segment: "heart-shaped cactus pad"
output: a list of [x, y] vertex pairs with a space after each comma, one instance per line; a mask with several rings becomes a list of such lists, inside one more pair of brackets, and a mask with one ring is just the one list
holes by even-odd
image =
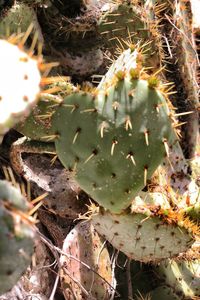
[[148, 180], [167, 154], [174, 139], [174, 133], [167, 103], [164, 95], [157, 88], [152, 87], [149, 80], [132, 78], [130, 74], [135, 73], [130, 70], [128, 73], [118, 71], [113, 82], [107, 88], [101, 89], [94, 94], [82, 92], [77, 92], [66, 97], [61, 105], [60, 104], [53, 117], [53, 127], [57, 136], [55, 143], [58, 156], [65, 167], [74, 172], [74, 175], [81, 188], [85, 191], [95, 200], [104, 207], [115, 213], [119, 213], [124, 209], [128, 207], [132, 199], [146, 185]]

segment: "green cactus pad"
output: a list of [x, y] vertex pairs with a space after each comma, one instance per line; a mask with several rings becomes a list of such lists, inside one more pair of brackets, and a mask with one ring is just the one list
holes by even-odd
[[[74, 170], [76, 179], [82, 189], [84, 190], [100, 204], [114, 213], [118, 213], [129, 206], [130, 202], [146, 184], [148, 180], [166, 155], [165, 146], [166, 142], [169, 146], [172, 141], [173, 132], [165, 98], [160, 92], [153, 88], [149, 88], [147, 80], [134, 80], [127, 74], [126, 76], [105, 90], [100, 90], [95, 98], [86, 94], [76, 93], [66, 97], [53, 116], [53, 126], [59, 137], [55, 142], [56, 146], [56, 151], [61, 161], [66, 168]], [[118, 70], [116, 77], [120, 75]]]
[[199, 259], [195, 259], [190, 261], [184, 260], [186, 261], [177, 261], [169, 259], [165, 262], [162, 262], [160, 266], [158, 268], [160, 276], [164, 279], [165, 283], [169, 286], [178, 294], [184, 299], [192, 299], [192, 297], [199, 297], [200, 295], [200, 261]]
[[147, 299], [156, 300], [160, 299], [165, 300], [184, 300], [178, 296], [170, 287], [164, 285], [162, 286], [161, 286], [152, 291]]
[[[61, 282], [64, 296], [66, 300], [80, 299], [91, 299], [106, 300], [110, 299], [110, 295], [112, 282], [111, 264], [108, 252], [103, 243], [104, 243], [103, 239], [99, 237], [98, 233], [94, 229], [90, 222], [86, 221], [87, 222], [82, 222], [75, 226], [67, 236], [63, 245], [63, 252], [67, 254], [61, 256], [61, 263], [62, 267], [61, 272]], [[80, 285], [85, 289], [86, 293], [80, 287]], [[93, 270], [99, 274], [100, 276], [93, 272]], [[74, 278], [79, 284], [78, 284], [72, 279]]]
[[32, 22], [36, 20], [36, 15], [33, 9], [30, 7], [26, 5], [22, 4], [15, 4], [9, 11], [0, 23], [0, 37], [4, 37], [8, 36], [12, 34], [17, 34], [21, 32], [26, 32], [31, 23]]
[[14, 207], [23, 211], [25, 211], [27, 210], [29, 206], [22, 195], [19, 190], [12, 186], [13, 185], [9, 182], [4, 180], [0, 180], [0, 200], [8, 203], [13, 207]]
[[52, 115], [54, 109], [53, 104], [55, 107], [55, 102], [51, 101], [43, 101], [42, 96], [41, 98], [37, 105], [33, 110], [31, 114], [23, 121], [19, 123], [15, 126], [15, 129], [19, 132], [33, 140], [42, 141], [47, 141], [47, 137], [52, 135], [54, 131], [51, 127], [51, 113]]
[[[195, 205], [184, 208], [183, 211], [184, 211], [186, 216], [189, 216], [190, 219], [195, 222], [199, 223], [200, 221], [200, 202], [199, 200]], [[198, 199], [200, 200], [200, 198]]]
[[134, 214], [128, 214], [114, 215], [107, 211], [100, 210], [96, 212], [94, 209], [91, 217], [91, 221], [97, 232], [110, 242], [115, 248], [123, 252], [131, 259], [138, 260], [144, 262], [150, 262], [152, 261], [157, 262], [165, 258], [177, 256], [180, 252], [184, 252], [192, 245], [192, 238], [186, 230], [175, 225], [166, 224], [160, 219], [156, 217], [150, 217], [140, 213]]
[[22, 134], [33, 140], [42, 141], [48, 141], [54, 132], [55, 131], [52, 127], [52, 116], [57, 107], [60, 100], [67, 95], [70, 94], [76, 90], [76, 87], [71, 84], [70, 82], [66, 81], [59, 81], [55, 83], [48, 86], [51, 89], [58, 88], [56, 95], [52, 94], [44, 93], [40, 96], [37, 105], [33, 109], [29, 116], [25, 118], [15, 126], [15, 129]]
[[99, 31], [105, 39], [108, 44], [110, 44], [116, 48], [117, 38], [119, 39], [128, 37], [128, 34], [134, 32], [133, 38], [136, 42], [141, 40], [141, 39], [145, 40], [149, 37], [149, 33], [147, 29], [147, 25], [144, 20], [141, 13], [140, 8], [129, 4], [128, 1], [119, 1], [119, 4], [113, 3], [108, 4], [99, 21], [98, 28]]
[[135, 5], [129, 1], [125, 0], [120, 0], [112, 3], [108, 3], [102, 8], [102, 12], [97, 27], [98, 31], [101, 35], [106, 46], [109, 51], [114, 54], [117, 48], [123, 48], [123, 44], [127, 44], [135, 45], [139, 44], [141, 46], [146, 44], [147, 45], [144, 57], [143, 58], [143, 62], [146, 66], [150, 66], [154, 69], [159, 68], [161, 60], [160, 49], [161, 44], [157, 28], [153, 21], [149, 22], [148, 17], [149, 12], [144, 7]]
[[14, 205], [12, 207], [20, 208], [21, 206], [25, 205], [25, 201], [18, 192], [13, 190], [15, 189], [5, 182], [1, 182], [0, 189], [0, 295], [6, 292], [14, 286], [28, 266], [30, 264], [33, 251], [33, 238], [34, 236], [32, 228], [19, 217], [21, 216], [11, 210], [10, 211], [10, 205]]
[[134, 50], [130, 48], [129, 48], [122, 53], [112, 64], [109, 68], [107, 72], [102, 78], [98, 86], [98, 90], [105, 89], [109, 86], [113, 79], [115, 75], [118, 71], [123, 71], [130, 72], [131, 69], [138, 70], [138, 77], [139, 75], [140, 70], [137, 58], [140, 54], [139, 47], [136, 47]]
[[[1, 50], [0, 63], [1, 67], [0, 72], [0, 79], [1, 83], [0, 94], [0, 136], [4, 134], [4, 133], [21, 119], [29, 114], [31, 109], [35, 104], [37, 100], [38, 96], [40, 92], [40, 86], [41, 76], [38, 64], [38, 60], [31, 57], [25, 52], [16, 45], [14, 45], [5, 40], [0, 40], [0, 46]], [[10, 65], [12, 67], [10, 70]]]

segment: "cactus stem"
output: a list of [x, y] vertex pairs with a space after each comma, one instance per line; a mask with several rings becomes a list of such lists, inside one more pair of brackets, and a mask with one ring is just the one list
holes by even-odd
[[18, 219], [23, 221], [25, 223], [31, 225], [35, 225], [36, 221], [35, 219], [31, 217], [29, 213], [27, 215], [27, 213], [15, 208], [16, 207], [11, 206], [11, 204], [9, 203], [3, 203], [3, 206], [6, 207], [9, 211], [10, 215], [11, 215], [15, 218], [17, 217]]

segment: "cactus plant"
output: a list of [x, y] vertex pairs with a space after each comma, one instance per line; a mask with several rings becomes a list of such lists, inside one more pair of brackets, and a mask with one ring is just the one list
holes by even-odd
[[0, 294], [7, 292], [17, 281], [21, 276], [31, 262], [31, 258], [33, 251], [33, 242], [34, 232], [32, 228], [29, 223], [25, 221], [20, 213], [21, 209], [26, 212], [28, 206], [24, 198], [19, 191], [15, 188], [8, 182], [4, 181], [0, 181]]
[[46, 93], [40, 95], [37, 106], [35, 106], [29, 116], [25, 118], [15, 126], [16, 130], [33, 140], [42, 141], [47, 141], [50, 136], [54, 134], [55, 130], [52, 127], [52, 115], [53, 115], [58, 103], [62, 101], [62, 97], [63, 97], [75, 91], [78, 89], [69, 82], [62, 81], [53, 84], [49, 86], [49, 89], [58, 89], [59, 91], [58, 95], [53, 95]]
[[[154, 216], [150, 216], [145, 214], [132, 212], [116, 215], [110, 213], [105, 211], [92, 208], [92, 214], [91, 219], [93, 225], [99, 233], [107, 239], [117, 249], [123, 252], [131, 259], [139, 260], [144, 262], [148, 262], [152, 261], [157, 262], [167, 257], [172, 257], [181, 252], [185, 252], [189, 248], [193, 242], [190, 233], [183, 228], [181, 228], [175, 224], [165, 224], [162, 219]], [[173, 242], [174, 248], [170, 247]], [[128, 240], [128, 243], [124, 242]]]
[[[58, 157], [84, 191], [92, 197], [95, 203], [89, 209], [89, 217], [96, 231], [107, 239], [117, 251], [122, 251], [131, 259], [144, 263], [151, 262], [161, 264], [154, 271], [158, 274], [165, 273], [164, 282], [158, 282], [154, 288], [146, 297], [154, 299], [190, 299], [199, 296], [199, 288], [195, 285], [198, 280], [198, 272], [188, 270], [192, 264], [198, 271], [199, 265], [199, 254], [179, 254], [191, 248], [193, 243], [199, 239], [199, 158], [198, 108], [199, 110], [197, 67], [198, 62], [193, 30], [190, 2], [179, 0], [175, 2], [165, 1], [107, 1], [101, 0], [73, 1], [25, 1], [17, 1], [17, 5], [28, 4], [33, 10], [37, 25], [38, 34], [44, 42], [44, 54], [50, 57], [55, 56], [61, 63], [61, 68], [54, 71], [73, 76], [72, 83], [80, 82], [95, 72], [105, 74], [103, 52], [109, 56], [114, 53], [119, 44], [121, 53], [113, 63], [97, 87], [91, 89], [84, 86], [63, 91], [53, 89], [53, 95], [39, 95], [41, 100], [31, 116], [23, 121], [16, 129], [36, 142], [34, 152], [38, 151], [42, 155], [46, 147], [55, 150]], [[69, 264], [69, 271], [63, 284], [62, 289], [66, 299], [70, 297], [84, 299], [83, 289], [86, 295], [95, 298], [94, 291], [105, 291], [108, 287], [95, 285], [82, 284], [82, 276], [91, 275], [78, 261], [72, 261], [71, 257], [62, 256], [61, 262], [66, 258]], [[88, 247], [92, 258], [102, 245], [93, 228], [90, 236], [96, 247], [89, 247], [85, 240], [85, 233], [81, 232], [84, 223], [79, 223], [67, 237], [63, 249], [78, 256]], [[31, 152], [30, 148], [23, 148], [18, 141], [12, 148], [17, 147], [17, 152], [11, 151], [13, 167], [22, 175], [25, 167], [21, 155], [23, 151]], [[5, 28], [9, 22], [9, 12], [4, 13], [1, 25]], [[23, 12], [20, 16], [22, 21], [21, 25], [26, 27], [26, 19]], [[17, 15], [16, 5], [10, 12], [14, 19]], [[128, 295], [131, 300], [136, 294], [131, 295], [131, 287], [128, 283]], [[168, 82], [173, 80], [177, 94], [171, 91], [172, 85]], [[99, 276], [95, 274], [93, 283], [100, 282]], [[110, 261], [106, 260], [107, 266], [110, 280]], [[49, 140], [55, 144], [55, 148], [44, 142]], [[0, 133], [3, 134], [7, 129], [4, 124]], [[145, 288], [138, 295], [145, 297]], [[79, 284], [73, 278], [81, 281], [82, 291]], [[26, 147], [31, 141], [24, 139]], [[124, 51], [124, 45], [130, 48]], [[12, 121], [8, 128], [14, 126]], [[23, 111], [18, 119], [22, 119]]]
[[143, 8], [133, 2], [119, 0], [121, 1], [111, 2], [106, 5], [102, 7], [102, 10], [98, 22], [97, 26], [97, 30], [101, 35], [103, 39], [105, 45], [108, 50], [113, 54], [115, 53], [118, 46], [120, 49], [123, 44], [130, 44], [134, 45], [138, 44], [141, 46], [148, 45], [143, 58], [143, 61], [146, 66], [151, 66], [155, 70], [161, 66], [162, 55], [158, 56], [158, 51], [161, 54], [162, 49], [161, 44], [161, 40], [158, 31], [156, 31], [157, 23], [155, 22], [149, 22], [148, 16], [149, 10]]
[[12, 7], [2, 19], [0, 25], [0, 36], [4, 38], [7, 36], [8, 37], [13, 34], [26, 32], [30, 24], [32, 19], [32, 23], [36, 18], [34, 10], [26, 5], [17, 3], [17, 4]]
[[[77, 181], [83, 189], [87, 192], [101, 205], [113, 212], [118, 213], [129, 206], [133, 197], [147, 184], [147, 181], [151, 176], [166, 154], [166, 147], [170, 147], [173, 142], [173, 130], [168, 109], [166, 100], [162, 93], [156, 87], [157, 83], [157, 79], [150, 77], [146, 80], [135, 77], [135, 73], [140, 71], [131, 69], [128, 73], [124, 64], [124, 68], [114, 74], [114, 83], [111, 82], [109, 87], [99, 90], [94, 98], [86, 94], [79, 95], [75, 94], [65, 98], [64, 102], [58, 108], [53, 116], [53, 126], [58, 137], [55, 142], [57, 152], [62, 163], [68, 168], [73, 169], [76, 165], [75, 174]], [[88, 137], [88, 124], [90, 128], [90, 137]], [[68, 127], [68, 135], [63, 134]], [[60, 123], [60, 118], [65, 121]], [[135, 52], [131, 53], [135, 58]], [[143, 148], [143, 152], [139, 151]]]
[[200, 278], [199, 274], [200, 268], [199, 259], [197, 258], [198, 259], [193, 258], [192, 261], [183, 260], [183, 261], [170, 260], [162, 262], [160, 266], [158, 268], [159, 272], [158, 270], [159, 275], [163, 278], [165, 283], [173, 289], [176, 294], [185, 299], [190, 299], [193, 297], [197, 297], [200, 295], [199, 284]]
[[[23, 117], [29, 113], [32, 106], [36, 103], [38, 94], [40, 91], [40, 87], [41, 75], [38, 66], [38, 60], [31, 57], [17, 46], [12, 44], [8, 41], [4, 40], [0, 40], [1, 52], [0, 60], [1, 68], [0, 76], [2, 84], [0, 94], [0, 134], [1, 136], [18, 121]], [[12, 70], [10, 70], [10, 64], [12, 64]], [[13, 82], [13, 87], [10, 86], [11, 82]], [[6, 58], [9, 57], [9, 60]]]

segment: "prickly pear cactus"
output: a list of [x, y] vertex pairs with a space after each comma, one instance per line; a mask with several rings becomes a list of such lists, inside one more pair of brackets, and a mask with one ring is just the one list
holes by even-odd
[[190, 299], [193, 297], [198, 297], [200, 294], [200, 263], [199, 258], [193, 258], [192, 261], [183, 260], [183, 261], [170, 260], [162, 262], [158, 269], [158, 272], [161, 277], [164, 278], [165, 283], [173, 289], [177, 295], [178, 295], [184, 299]]
[[[117, 263], [116, 253], [121, 251], [131, 260], [139, 261], [146, 268], [153, 268], [157, 282], [152, 286], [152, 291], [135, 286], [133, 291], [131, 282], [137, 286], [137, 281], [127, 272], [127, 298], [132, 299], [164, 299], [169, 300], [196, 299], [200, 298], [199, 283], [199, 251], [188, 253], [199, 240], [199, 123], [199, 81], [197, 69], [199, 64], [197, 49], [199, 29], [194, 17], [194, 1], [135, 1], [78, 0], [74, 1], [22, 0], [0, 4], [0, 27], [1, 35], [8, 36], [9, 41], [17, 41], [20, 36], [10, 37], [9, 31], [16, 33], [26, 30], [30, 18], [35, 34], [26, 34], [19, 46], [30, 45], [31, 52], [23, 55], [36, 65], [29, 68], [39, 75], [35, 84], [32, 79], [26, 93], [26, 85], [30, 76], [23, 71], [24, 61], [18, 61], [20, 72], [8, 72], [7, 80], [5, 74], [7, 60], [0, 58], [0, 80], [5, 83], [0, 86], [0, 135], [2, 135], [18, 121], [23, 121], [15, 128], [24, 135], [36, 141], [33, 152], [39, 152], [42, 160], [46, 148], [51, 147], [78, 185], [92, 198], [90, 207], [82, 218], [91, 220], [79, 222], [66, 237], [62, 251], [51, 245], [51, 249], [62, 252], [59, 264], [61, 281], [61, 288], [66, 299], [113, 299], [115, 290], [114, 267]], [[49, 86], [45, 93], [40, 94], [40, 101], [29, 118], [25, 118], [40, 91], [41, 81], [37, 62], [32, 57], [37, 40], [44, 44], [43, 51], [48, 60], [60, 61], [60, 65], [50, 74], [59, 77], [63, 75], [71, 76], [70, 89], [55, 86], [52, 77], [45, 81]], [[0, 214], [2, 245], [14, 245], [10, 250], [19, 251], [16, 236], [19, 229], [18, 208], [13, 208], [12, 203], [1, 201]], [[22, 158], [22, 145], [18, 141], [12, 146], [10, 163], [21, 176], [26, 167]], [[7, 286], [3, 277], [2, 284], [2, 291], [6, 291], [11, 285], [11, 280]], [[99, 234], [106, 238], [109, 251], [109, 255]], [[0, 242], [0, 259], [7, 255]], [[91, 79], [91, 74], [101, 78], [100, 84]], [[11, 244], [3, 237], [11, 231]], [[106, 74], [107, 58], [113, 61]], [[50, 72], [51, 63], [46, 65], [45, 76]], [[19, 278], [19, 266], [15, 266], [17, 274], [15, 278]], [[54, 203], [59, 203], [56, 198], [61, 195], [55, 195]], [[28, 96], [31, 103], [24, 103]], [[24, 137], [26, 145], [31, 141]], [[116, 293], [116, 299], [124, 298]], [[41, 44], [37, 52], [41, 54]], [[119, 58], [113, 60], [115, 53]], [[80, 211], [76, 211], [75, 216], [79, 215]], [[12, 67], [15, 62], [10, 59]], [[15, 80], [17, 88], [13, 89]], [[12, 151], [16, 145], [18, 150]], [[2, 258], [2, 266], [6, 262]], [[9, 102], [3, 100], [9, 98]]]
[[26, 5], [17, 3], [9, 10], [0, 23], [0, 36], [4, 38], [4, 37], [8, 37], [12, 34], [21, 33], [27, 32], [26, 31], [30, 25], [31, 20], [36, 20], [36, 17], [33, 9], [30, 7]]
[[[166, 155], [168, 155], [167, 150], [174, 141], [174, 137], [172, 123], [167, 105], [167, 101], [163, 92], [159, 88], [159, 83], [157, 79], [151, 76], [145, 80], [140, 74], [140, 69], [133, 69], [127, 70], [125, 64], [120, 71], [115, 73], [113, 80], [107, 88], [98, 90], [96, 95], [83, 94], [75, 94], [65, 98], [63, 104], [60, 104], [53, 117], [53, 126], [58, 137], [55, 142], [56, 150], [61, 161], [67, 168], [75, 172], [75, 177], [80, 186], [101, 205], [113, 212], [118, 213], [129, 206], [134, 196], [146, 185], [148, 180]], [[65, 128], [68, 128], [68, 135], [65, 134]], [[136, 56], [134, 51], [130, 57]], [[59, 120], [64, 119], [63, 124]], [[120, 55], [119, 62], [122, 59]]]
[[[106, 211], [91, 209], [93, 210], [91, 218], [94, 228], [116, 248], [126, 254], [129, 258], [146, 262], [152, 261], [157, 262], [167, 257], [171, 257], [176, 256], [179, 252], [184, 252], [192, 245], [193, 241], [191, 234], [184, 228], [179, 227], [175, 224], [165, 224], [162, 219], [153, 216], [140, 213], [127, 213], [116, 215], [110, 213]], [[173, 242], [174, 247], [171, 246]]]
[[27, 209], [27, 204], [24, 198], [19, 191], [15, 188], [8, 182], [4, 181], [0, 181], [0, 295], [6, 292], [11, 288], [12, 288], [26, 270], [31, 261], [31, 257], [33, 252], [33, 242], [34, 232], [27, 219], [27, 222], [20, 213], [22, 209], [25, 213]]
[[148, 39], [149, 33], [147, 28], [147, 24], [144, 19], [139, 7], [129, 4], [128, 1], [119, 1], [119, 3], [110, 3], [102, 9], [102, 15], [98, 23], [98, 30], [101, 34], [104, 39], [106, 44], [107, 42], [113, 49], [108, 48], [115, 53], [116, 45], [122, 39], [132, 32], [138, 33], [133, 36], [135, 45], [138, 41], [143, 42]]
[[44, 93], [39, 97], [38, 104], [33, 109], [29, 116], [25, 118], [15, 126], [15, 129], [24, 135], [34, 140], [40, 141], [46, 141], [56, 132], [52, 126], [52, 117], [56, 109], [58, 103], [63, 102], [63, 96], [67, 96], [76, 91], [77, 88], [69, 82], [59, 81], [49, 86], [49, 89], [53, 89], [58, 90], [56, 95]]

